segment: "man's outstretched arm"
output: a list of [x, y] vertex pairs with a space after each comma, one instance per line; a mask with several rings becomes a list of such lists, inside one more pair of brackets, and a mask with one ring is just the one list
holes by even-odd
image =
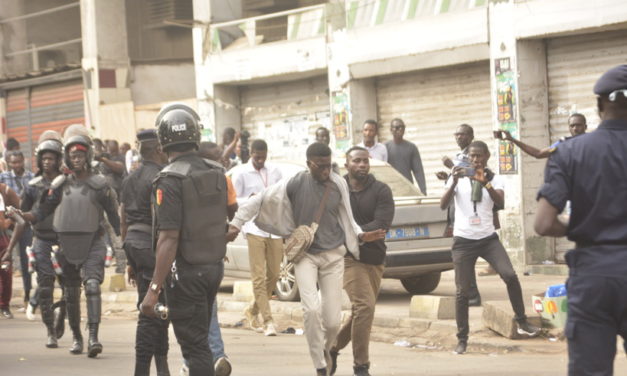
[[505, 135], [505, 140], [509, 141], [513, 143], [520, 148], [523, 152], [536, 158], [537, 159], [544, 159], [548, 158], [551, 154], [552, 148], [548, 147], [547, 148], [539, 149], [514, 138], [508, 131], [502, 131]]

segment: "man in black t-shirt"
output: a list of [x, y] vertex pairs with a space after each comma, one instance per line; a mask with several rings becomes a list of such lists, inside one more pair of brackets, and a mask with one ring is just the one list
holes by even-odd
[[[332, 360], [331, 375], [335, 373], [338, 353], [352, 340], [354, 364], [354, 375], [361, 376], [367, 376], [370, 363], [369, 358], [369, 347], [370, 333], [374, 317], [375, 306], [383, 274], [386, 251], [385, 239], [382, 239], [360, 245], [360, 259], [356, 260], [349, 252], [344, 256], [344, 272], [343, 285], [348, 295], [352, 305], [350, 318], [342, 326], [335, 342], [330, 351]], [[353, 217], [358, 225], [365, 231], [380, 229], [388, 230], [392, 223], [395, 209], [392, 191], [388, 185], [376, 179], [369, 171], [369, 154], [367, 149], [355, 146], [346, 152], [346, 166], [348, 173], [345, 177], [350, 191], [350, 200]]]

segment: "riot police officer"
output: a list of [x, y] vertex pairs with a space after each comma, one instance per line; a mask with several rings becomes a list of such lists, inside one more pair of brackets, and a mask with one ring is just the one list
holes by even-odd
[[[52, 213], [43, 220], [33, 225], [34, 237], [31, 248], [36, 260], [35, 265], [37, 274], [38, 290], [38, 299], [42, 316], [42, 320], [47, 329], [47, 337], [46, 348], [58, 348], [57, 338], [63, 333], [56, 331], [54, 323], [53, 300], [54, 284], [56, 277], [51, 256], [53, 246], [57, 244], [57, 237], [52, 227]], [[27, 211], [37, 208], [47, 193], [53, 180], [61, 174], [60, 170], [62, 162], [63, 146], [60, 135], [55, 131], [45, 131], [41, 136], [36, 151], [36, 158], [38, 169], [36, 176], [30, 181], [23, 191], [20, 210]], [[18, 223], [9, 245], [9, 250], [18, 242], [24, 229], [24, 223]], [[27, 219], [33, 219], [30, 215]]]
[[114, 191], [108, 186], [104, 177], [91, 172], [92, 147], [91, 141], [84, 128], [76, 127], [66, 130], [64, 137], [64, 157], [66, 166], [70, 169], [71, 174], [58, 176], [52, 183], [45, 200], [32, 212], [37, 222], [41, 222], [53, 212], [53, 228], [56, 233], [65, 259], [62, 265], [65, 282], [66, 305], [69, 325], [73, 333], [73, 344], [69, 351], [73, 354], [83, 353], [83, 340], [80, 327], [80, 294], [81, 278], [85, 290], [87, 310], [87, 321], [89, 330], [88, 355], [91, 359], [103, 351], [103, 347], [98, 338], [98, 334], [101, 312], [101, 298], [100, 285], [104, 279], [104, 265], [106, 249], [102, 239], [103, 231], [100, 225], [105, 211], [115, 231], [119, 236], [119, 220], [117, 199]]
[[155, 270], [147, 293], [141, 305], [142, 314], [154, 316], [160, 290], [164, 288], [171, 321], [184, 358], [189, 361], [189, 375], [214, 375], [213, 362], [207, 339], [211, 310], [223, 272], [222, 260], [226, 251], [225, 225], [227, 216], [227, 184], [222, 168], [218, 163], [203, 159], [197, 154], [200, 138], [199, 117], [191, 108], [179, 103], [165, 107], [159, 114], [156, 123], [159, 140], [170, 161], [157, 177], [153, 190], [153, 204], [157, 237]]
[[[576, 243], [576, 247], [565, 255], [569, 269], [569, 277], [567, 282], [568, 302], [568, 320], [564, 331], [568, 341], [569, 365], [569, 375], [612, 375], [618, 334], [627, 340], [627, 235], [627, 95], [627, 65], [620, 65], [604, 73], [594, 86], [599, 114], [602, 120], [596, 131], [572, 138], [559, 144], [550, 157], [545, 170], [545, 181], [538, 194], [539, 203], [534, 227], [540, 235], [565, 236]], [[571, 203], [571, 215], [567, 224], [559, 216], [569, 199]]]
[[[151, 129], [139, 132], [137, 138], [140, 154], [142, 158], [140, 167], [124, 179], [121, 190], [121, 203], [122, 221], [121, 230], [128, 262], [129, 282], [134, 281], [137, 287], [138, 297], [138, 303], [142, 301], [148, 289], [150, 280], [153, 274], [155, 263], [155, 256], [152, 247], [152, 226], [151, 199], [152, 182], [160, 171], [167, 160], [159, 144], [156, 131]], [[136, 352], [135, 376], [149, 375], [151, 359], [154, 355], [158, 376], [169, 375], [167, 360], [168, 344], [168, 321], [149, 317], [140, 312], [137, 325], [135, 346]]]

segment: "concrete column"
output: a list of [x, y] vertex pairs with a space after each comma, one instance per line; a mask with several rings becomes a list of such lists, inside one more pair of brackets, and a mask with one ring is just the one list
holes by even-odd
[[231, 10], [241, 12], [241, 6], [234, 4], [226, 8], [222, 2], [207, 0], [193, 0], [194, 18], [197, 22], [193, 30], [194, 60], [196, 75], [196, 95], [198, 103], [198, 112], [204, 125], [203, 140], [221, 142], [221, 134], [225, 128], [231, 127], [237, 130], [241, 129], [241, 115], [239, 107], [239, 90], [237, 86], [216, 85], [213, 80], [209, 56], [210, 40], [209, 25], [213, 19], [225, 20], [241, 17], [241, 13], [231, 14]]
[[[524, 210], [521, 185], [521, 177], [525, 168], [520, 162], [520, 151], [516, 148], [515, 155], [518, 159], [518, 170], [517, 174], [502, 175], [505, 181], [505, 209], [499, 212], [501, 226], [500, 237], [515, 267], [519, 269], [523, 268], [525, 264], [525, 240], [527, 236], [528, 230], [524, 225]], [[512, 72], [518, 72], [516, 49], [516, 40], [511, 26], [514, 19], [514, 3], [510, 2], [489, 3], [489, 17], [490, 65], [491, 69], [493, 122], [495, 130], [500, 129], [500, 123], [498, 119], [496, 59], [509, 58]], [[512, 92], [516, 109], [514, 110], [517, 121], [517, 129], [512, 132], [515, 137], [519, 137], [520, 122], [518, 86], [515, 82]], [[498, 169], [498, 164], [499, 155], [498, 154], [491, 156], [492, 164]], [[499, 150], [499, 141], [493, 140], [496, 146], [494, 150]]]
[[352, 121], [351, 125], [352, 131], [352, 144], [358, 143], [362, 141], [362, 126], [365, 120], [371, 119], [378, 120], [375, 80], [374, 78], [369, 78], [367, 79], [351, 80], [348, 86], [348, 88], [350, 99], [351, 117]]
[[[495, 68], [495, 60], [509, 57], [513, 72], [516, 72], [514, 93], [515, 101], [515, 113], [517, 126], [514, 136], [524, 142], [539, 148], [547, 147], [550, 143], [549, 130], [548, 88], [546, 58], [546, 49], [543, 40], [516, 40], [512, 26], [514, 22], [514, 2], [491, 3], [489, 8], [490, 26], [490, 48], [491, 58], [494, 129], [500, 126], [497, 116], [498, 106], [496, 102], [497, 86]], [[506, 198], [505, 209], [501, 214], [501, 238], [514, 264], [518, 269], [531, 270], [533, 265], [540, 264], [543, 260], [552, 259], [554, 252], [554, 242], [552, 238], [541, 237], [536, 234], [533, 228], [536, 210], [536, 194], [543, 180], [543, 173], [546, 160], [537, 160], [516, 148], [515, 154], [518, 159], [518, 172], [513, 175], [504, 175], [506, 182]]]
[[[550, 146], [548, 95], [547, 69], [546, 62], [546, 48], [543, 40], [519, 40], [516, 47], [517, 51], [518, 79], [520, 125], [520, 139], [524, 142], [539, 148]], [[524, 246], [527, 265], [536, 265], [545, 260], [553, 260], [555, 242], [553, 238], [541, 237], [536, 234], [533, 228], [536, 211], [536, 198], [537, 192], [543, 181], [543, 173], [546, 163], [546, 159], [536, 159], [524, 153], [520, 153], [523, 168], [521, 174], [521, 200], [523, 225], [525, 230]]]
[[231, 127], [237, 130], [241, 130], [240, 96], [238, 87], [234, 86], [218, 85], [214, 85], [214, 95], [216, 99], [216, 102], [214, 106], [216, 123], [215, 124], [215, 138], [219, 144], [221, 141], [222, 134], [225, 128]]
[[[377, 110], [375, 78], [355, 79], [351, 77], [350, 69], [345, 51], [347, 42], [346, 37], [346, 30], [341, 22], [335, 19], [330, 19], [329, 26], [332, 31], [329, 35], [330, 40], [327, 46], [328, 56], [328, 72], [329, 88], [331, 95], [332, 140], [336, 152], [340, 153], [362, 140], [361, 129], [363, 122], [368, 119], [377, 119]], [[334, 124], [342, 120], [346, 121], [348, 140], [339, 140], [334, 137], [339, 135]], [[339, 95], [347, 96], [345, 101], [348, 114], [345, 120], [342, 116], [338, 119], [342, 109], [337, 103], [334, 97]], [[333, 2], [329, 6], [338, 8], [337, 2]]]
[[134, 116], [132, 108], [129, 73], [130, 69], [130, 61], [128, 55], [128, 49], [125, 0], [81, 0], [81, 14], [83, 57], [82, 62], [87, 95], [85, 99], [87, 122], [94, 134], [102, 137], [113, 136], [119, 131], [128, 130], [130, 135], [134, 135], [135, 131]]

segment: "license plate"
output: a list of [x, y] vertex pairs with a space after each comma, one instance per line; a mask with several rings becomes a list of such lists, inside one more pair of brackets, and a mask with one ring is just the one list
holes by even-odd
[[394, 240], [395, 239], [421, 238], [428, 238], [430, 235], [428, 226], [416, 226], [412, 227], [405, 227], [393, 228], [388, 231], [386, 235], [386, 239]]

